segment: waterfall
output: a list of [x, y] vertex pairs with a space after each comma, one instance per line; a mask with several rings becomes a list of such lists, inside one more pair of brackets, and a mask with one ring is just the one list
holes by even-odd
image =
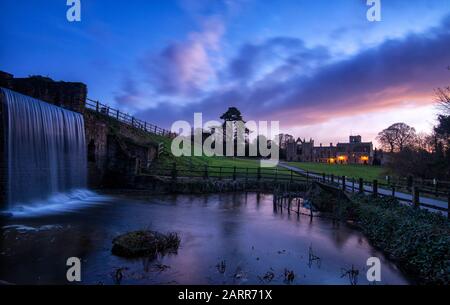
[[3, 105], [3, 125], [5, 140], [5, 146], [7, 170], [7, 183], [6, 187], [7, 207], [9, 209], [31, 205], [36, 202], [43, 202], [55, 195], [69, 193], [86, 187], [87, 168], [84, 120], [82, 115], [7, 89], [0, 88], [0, 101]]

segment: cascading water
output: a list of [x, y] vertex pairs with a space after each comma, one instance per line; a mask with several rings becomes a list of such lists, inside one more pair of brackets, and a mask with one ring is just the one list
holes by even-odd
[[0, 88], [0, 97], [4, 104], [4, 124], [6, 144], [7, 180], [7, 209], [12, 210], [19, 208], [23, 210], [28, 208], [35, 209], [38, 202], [40, 207], [50, 207], [63, 201], [70, 201], [84, 195], [79, 191], [86, 187], [87, 171], [87, 162], [84, 125], [84, 120], [82, 115], [18, 93], [7, 89]]

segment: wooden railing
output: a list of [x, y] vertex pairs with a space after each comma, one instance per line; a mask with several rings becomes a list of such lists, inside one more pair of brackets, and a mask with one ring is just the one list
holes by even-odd
[[136, 118], [128, 114], [126, 114], [117, 109], [112, 108], [107, 105], [101, 103], [97, 101], [87, 98], [85, 107], [98, 113], [114, 119], [137, 129], [147, 132], [147, 133], [159, 135], [171, 138], [175, 137], [177, 135], [166, 129], [161, 128], [155, 125]]
[[[374, 180], [370, 182], [362, 179], [348, 178], [344, 176], [340, 177], [329, 174], [306, 171], [302, 173], [288, 169], [282, 168], [268, 168], [254, 167], [250, 168], [217, 166], [180, 166], [173, 162], [172, 166], [155, 166], [141, 171], [141, 175], [154, 175], [168, 177], [175, 181], [179, 178], [223, 179], [240, 180], [269, 181], [285, 183], [307, 183], [318, 182], [326, 184], [342, 190], [348, 193], [356, 193], [384, 197], [393, 197], [402, 202], [408, 203], [416, 207], [424, 207], [438, 211], [447, 212], [448, 217], [450, 217], [449, 209], [450, 197], [450, 192], [445, 192], [441, 190], [437, 192], [428, 190], [415, 184], [412, 185], [410, 193], [399, 192], [397, 186], [391, 182], [390, 184], [385, 183]], [[431, 194], [442, 201], [447, 202], [447, 207], [443, 207], [426, 203], [421, 201], [421, 194]], [[405, 194], [411, 194], [411, 199], [400, 196]]]
[[174, 180], [181, 178], [197, 178], [208, 179], [210, 178], [221, 179], [242, 180], [269, 181], [292, 183], [299, 182], [308, 182], [308, 179], [291, 170], [286, 169], [253, 167], [248, 168], [238, 167], [216, 166], [210, 166], [206, 165], [202, 166], [180, 166], [174, 163], [170, 166], [153, 166], [148, 169], [141, 169], [141, 175], [154, 175], [158, 176], [169, 177]]
[[[376, 180], [368, 181], [361, 178], [357, 179], [343, 176], [336, 176], [332, 174], [319, 173], [310, 171], [306, 171], [301, 174], [309, 180], [313, 179], [320, 182], [339, 188], [346, 192], [365, 194], [372, 194], [373, 196], [388, 197], [393, 197], [402, 202], [408, 203], [416, 207], [422, 206], [426, 208], [443, 212], [447, 212], [447, 216], [450, 218], [449, 208], [450, 206], [450, 191], [441, 180], [438, 189], [435, 183], [433, 189], [423, 184], [423, 180], [414, 180], [410, 178], [403, 180], [408, 183], [401, 183], [402, 179], [383, 181]], [[423, 202], [424, 195], [429, 199], [435, 199], [447, 203], [447, 207], [443, 207]], [[411, 195], [411, 198], [405, 198], [405, 195]]]

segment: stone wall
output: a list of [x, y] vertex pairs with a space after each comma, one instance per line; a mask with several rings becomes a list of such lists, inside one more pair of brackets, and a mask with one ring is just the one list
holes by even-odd
[[64, 82], [60, 81], [56, 82], [49, 78], [40, 76], [32, 76], [28, 78], [14, 78], [13, 75], [0, 71], [0, 86], [30, 96], [80, 113], [84, 112], [87, 93], [87, 88], [85, 84], [77, 82]]
[[[86, 85], [75, 82], [56, 82], [47, 77], [36, 76], [25, 78], [15, 78], [10, 74], [0, 71], [0, 86], [83, 114], [85, 125], [86, 141], [88, 160], [88, 186], [95, 188], [116, 186], [121, 187], [134, 183], [134, 179], [140, 167], [147, 167], [156, 156], [158, 143], [153, 142], [143, 131], [134, 128], [97, 112], [85, 108], [87, 93]], [[1, 157], [0, 162], [0, 184], [6, 180], [5, 158]], [[3, 133], [0, 137], [0, 154], [5, 149]], [[0, 189], [5, 190], [4, 183]], [[4, 120], [0, 120], [1, 126]], [[2, 195], [0, 190], [0, 201]]]
[[152, 141], [141, 131], [104, 115], [91, 110], [86, 110], [84, 114], [86, 131], [86, 140], [88, 155], [89, 185], [92, 187], [118, 187], [131, 186], [134, 182], [135, 177], [141, 167], [148, 167], [151, 162], [156, 156], [158, 143]]

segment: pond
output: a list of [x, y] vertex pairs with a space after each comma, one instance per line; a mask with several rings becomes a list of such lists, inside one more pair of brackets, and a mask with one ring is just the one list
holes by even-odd
[[[66, 284], [66, 260], [70, 257], [79, 257], [81, 261], [81, 284], [118, 284], [117, 274], [120, 269], [121, 284], [345, 284], [351, 284], [347, 270], [358, 270], [357, 284], [370, 284], [366, 278], [367, 267], [366, 262], [369, 257], [378, 257], [381, 261], [381, 284], [408, 284], [409, 280], [381, 253], [373, 248], [362, 234], [344, 224], [322, 218], [305, 216], [274, 210], [272, 195], [249, 193], [231, 193], [208, 195], [178, 195], [135, 197], [115, 197], [88, 208], [47, 216], [21, 218], [13, 217], [1, 226], [2, 242], [0, 246], [0, 280], [13, 283], [34, 284]], [[154, 259], [124, 259], [111, 254], [112, 238], [128, 231], [146, 229], [163, 232], [177, 232], [182, 240], [177, 253], [170, 254]], [[285, 270], [293, 271], [294, 277], [289, 283], [285, 279]]]

